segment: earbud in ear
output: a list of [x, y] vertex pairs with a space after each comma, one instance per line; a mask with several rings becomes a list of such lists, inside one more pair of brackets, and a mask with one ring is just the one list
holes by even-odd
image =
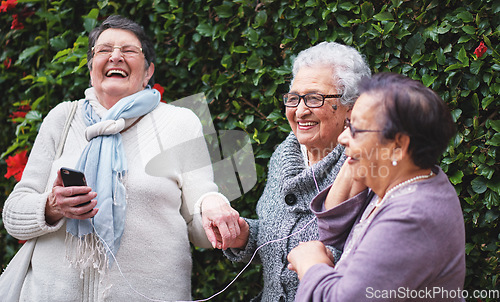
[[337, 105], [332, 105], [333, 110], [337, 110]]

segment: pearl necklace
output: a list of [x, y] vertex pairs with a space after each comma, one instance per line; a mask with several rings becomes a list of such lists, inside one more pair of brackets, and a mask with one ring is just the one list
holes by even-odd
[[404, 186], [419, 180], [424, 179], [431, 178], [429, 177], [433, 176], [433, 172], [431, 170], [430, 174], [426, 175], [420, 175], [407, 180], [398, 184], [387, 191], [387, 192], [382, 199], [378, 199], [375, 205], [376, 208], [380, 207], [390, 194]]
[[372, 210], [365, 218], [360, 220], [360, 222], [362, 222], [368, 219], [385, 201], [393, 192], [407, 185], [422, 179], [426, 179], [431, 177], [434, 175], [432, 171], [427, 175], [420, 175], [407, 180], [398, 184], [387, 191], [387, 192], [382, 199], [378, 198], [377, 203], [376, 201], [375, 206]]

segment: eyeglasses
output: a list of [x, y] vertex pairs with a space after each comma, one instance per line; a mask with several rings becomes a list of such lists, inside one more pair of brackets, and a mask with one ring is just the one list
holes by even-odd
[[283, 99], [285, 107], [297, 107], [299, 104], [301, 99], [304, 99], [305, 105], [310, 108], [317, 108], [323, 106], [325, 98], [341, 98], [343, 94], [325, 95], [317, 93], [310, 93], [303, 95], [292, 93], [288, 93], [283, 95]]
[[100, 44], [93, 47], [92, 46], [92, 50], [95, 56], [110, 56], [113, 52], [115, 49], [119, 49], [123, 57], [134, 57], [138, 56], [143, 53], [141, 52], [144, 50], [140, 47], [132, 45], [115, 46], [107, 44]]
[[373, 130], [357, 129], [352, 125], [349, 118], [346, 119], [346, 124], [350, 131], [352, 138], [355, 138], [355, 134], [357, 133], [368, 132], [382, 132], [382, 130]]

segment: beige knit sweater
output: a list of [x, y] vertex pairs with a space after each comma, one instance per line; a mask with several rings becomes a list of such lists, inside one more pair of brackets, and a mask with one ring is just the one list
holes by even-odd
[[[53, 160], [65, 121], [71, 106], [69, 102], [60, 103], [46, 117], [41, 127], [21, 180], [7, 200], [3, 212], [3, 221], [9, 233], [19, 239], [38, 238], [32, 260], [32, 264], [24, 284], [21, 301], [147, 301], [128, 286], [128, 281], [134, 289], [150, 298], [167, 301], [186, 300], [191, 299], [191, 258], [189, 241], [199, 246], [210, 247], [202, 226], [200, 214], [194, 214], [194, 205], [205, 194], [218, 191], [213, 179], [208, 152], [205, 145], [193, 150], [193, 144], [185, 143], [203, 135], [201, 124], [196, 116], [189, 110], [160, 103], [160, 105], [122, 135], [129, 171], [125, 181], [127, 193], [127, 210], [125, 228], [116, 262], [103, 277], [92, 268], [82, 272], [70, 267], [66, 259], [65, 242], [66, 229], [64, 219], [53, 226], [45, 224], [44, 210], [48, 193], [43, 193], [47, 183], [50, 189], [60, 166], [74, 167], [87, 142], [84, 136], [85, 125], [83, 121], [81, 107], [84, 100], [80, 100], [79, 105], [71, 126], [62, 155], [58, 160]], [[191, 149], [177, 148], [183, 143]], [[159, 161], [150, 161], [161, 153]], [[203, 167], [199, 166], [200, 161], [208, 163]], [[124, 276], [119, 273], [118, 264], [122, 271]], [[198, 161], [192, 165], [193, 157]]]

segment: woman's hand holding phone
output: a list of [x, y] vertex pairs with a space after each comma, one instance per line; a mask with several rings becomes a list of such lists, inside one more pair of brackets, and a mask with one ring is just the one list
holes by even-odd
[[64, 217], [83, 220], [94, 217], [99, 210], [95, 207], [97, 203], [96, 199], [97, 193], [92, 191], [92, 189], [86, 185], [85, 178], [82, 172], [66, 168], [61, 168], [53, 185], [52, 191], [49, 194], [45, 209], [45, 219], [48, 224], [54, 224]]

